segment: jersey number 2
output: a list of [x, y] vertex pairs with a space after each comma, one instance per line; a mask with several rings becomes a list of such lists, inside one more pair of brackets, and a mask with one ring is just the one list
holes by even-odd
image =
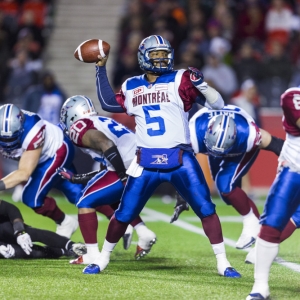
[[151, 128], [147, 129], [147, 132], [149, 136], [156, 136], [163, 135], [165, 132], [165, 124], [163, 118], [158, 116], [154, 117], [150, 117], [150, 115], [149, 111], [156, 111], [160, 110], [160, 105], [153, 105], [149, 106], [143, 106], [143, 110], [145, 115], [146, 124], [149, 124], [158, 123], [158, 129], [153, 129]]
[[118, 123], [111, 119], [110, 119], [103, 117], [99, 117], [99, 120], [102, 122], [107, 122], [108, 124], [108, 129], [115, 135], [119, 138], [123, 135], [130, 132], [126, 127], [121, 124]]

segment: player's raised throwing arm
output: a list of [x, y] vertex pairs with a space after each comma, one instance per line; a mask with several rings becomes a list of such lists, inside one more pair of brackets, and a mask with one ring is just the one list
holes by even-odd
[[111, 87], [107, 77], [106, 66], [105, 67], [106, 63], [108, 57], [107, 55], [104, 59], [100, 56], [99, 55], [99, 60], [96, 64], [96, 85], [98, 98], [100, 102], [102, 109], [109, 112], [120, 113], [125, 111], [122, 106], [118, 103], [116, 96]]

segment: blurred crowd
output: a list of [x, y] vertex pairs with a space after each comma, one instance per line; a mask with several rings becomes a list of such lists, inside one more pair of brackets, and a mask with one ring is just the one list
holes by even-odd
[[60, 108], [65, 99], [65, 95], [62, 89], [57, 83], [54, 76], [51, 72], [44, 69], [43, 58], [44, 51], [53, 26], [54, 4], [54, 0], [0, 0], [0, 103], [12, 103], [23, 109], [38, 113], [45, 119], [53, 123], [57, 123], [59, 115]]
[[117, 91], [125, 78], [141, 73], [136, 58], [138, 45], [143, 38], [152, 34], [160, 35], [169, 40], [175, 51], [175, 68], [185, 68], [192, 66], [200, 69], [204, 74], [206, 81], [221, 93], [227, 104], [232, 103], [242, 107], [259, 122], [259, 107], [279, 107], [280, 94], [290, 86], [298, 86], [300, 82], [300, 1], [275, 0], [133, 0], [127, 0], [119, 23], [118, 50], [113, 79], [113, 85]]
[[[23, 109], [40, 114], [42, 118], [53, 123], [58, 123], [60, 109], [67, 96], [56, 81], [54, 74], [44, 68], [44, 61], [43, 56], [53, 27], [54, 5], [54, 0], [0, 0], [0, 104], [8, 103], [12, 103]], [[6, 175], [17, 168], [17, 162], [8, 161], [0, 157], [1, 169], [1, 176]]]

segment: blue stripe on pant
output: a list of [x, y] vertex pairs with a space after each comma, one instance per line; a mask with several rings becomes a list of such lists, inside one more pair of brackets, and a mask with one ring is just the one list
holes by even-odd
[[295, 211], [296, 211], [300, 204], [300, 174], [295, 172], [291, 172], [289, 168], [284, 167], [277, 175], [274, 181], [268, 194], [263, 214], [261, 215], [261, 219], [260, 224], [267, 225], [282, 231]]
[[116, 219], [121, 222], [130, 223], [133, 219], [139, 215], [148, 200], [159, 185], [164, 182], [170, 182], [184, 199], [188, 202], [196, 214], [201, 218], [211, 215], [215, 213], [215, 205], [211, 200], [209, 189], [200, 166], [193, 153], [187, 152], [183, 152], [183, 165], [178, 168], [170, 170], [154, 170], [144, 169], [142, 175], [136, 178], [130, 176], [126, 186], [121, 200], [121, 204], [115, 214]]

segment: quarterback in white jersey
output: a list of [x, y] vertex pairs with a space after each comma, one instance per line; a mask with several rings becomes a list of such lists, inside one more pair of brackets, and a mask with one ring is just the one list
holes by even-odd
[[80, 184], [73, 186], [69, 183], [62, 180], [56, 172], [56, 167], [66, 167], [76, 171], [72, 163], [74, 155], [74, 148], [71, 142], [64, 138], [62, 130], [57, 126], [42, 120], [37, 114], [21, 110], [16, 106], [12, 104], [7, 104], [0, 107], [0, 151], [3, 156], [7, 158], [19, 161], [18, 169], [0, 180], [0, 190], [12, 188], [21, 183], [25, 183], [22, 194], [22, 199], [23, 203], [30, 207], [37, 213], [49, 217], [57, 223], [57, 233], [65, 236], [70, 237], [77, 228], [78, 224], [77, 220], [66, 215], [57, 207], [55, 200], [47, 195], [52, 188], [56, 188], [62, 191], [70, 202], [75, 204], [78, 196], [82, 188]]
[[[61, 111], [61, 125], [74, 144], [101, 164], [102, 168], [98, 171], [93, 172], [81, 175], [75, 175], [65, 169], [58, 170], [59, 174], [64, 178], [75, 183], [77, 182], [86, 184], [80, 195], [76, 205], [79, 209], [78, 214], [79, 225], [87, 247], [87, 253], [75, 260], [71, 261], [72, 264], [89, 264], [96, 260], [100, 254], [97, 241], [97, 231], [98, 221], [95, 208], [109, 204], [114, 210], [118, 207], [127, 179], [126, 170], [130, 164], [135, 154], [136, 146], [136, 139], [134, 133], [121, 124], [112, 119], [98, 115], [91, 100], [87, 97], [82, 95], [76, 95], [67, 99], [63, 105]], [[135, 256], [137, 260], [147, 254], [156, 240], [155, 234], [147, 228], [140, 217], [136, 216], [130, 224], [137, 232], [139, 239]], [[83, 270], [84, 275], [90, 273]], [[124, 247], [126, 250], [130, 244]]]
[[98, 56], [99, 61], [96, 65], [96, 81], [98, 97], [103, 109], [112, 112], [124, 112], [135, 117], [136, 127], [137, 149], [136, 155], [127, 171], [129, 177], [118, 209], [110, 222], [106, 237], [99, 260], [87, 267], [90, 273], [96, 274], [104, 270], [109, 262], [110, 255], [117, 243], [124, 233], [128, 224], [139, 214], [154, 191], [162, 182], [170, 182], [187, 201], [200, 219], [204, 230], [209, 239], [217, 259], [217, 265], [218, 273], [223, 276], [236, 278], [241, 276], [230, 264], [226, 257], [220, 222], [215, 210], [215, 206], [211, 199], [208, 187], [201, 169], [191, 147], [188, 123], [188, 112], [196, 101], [205, 106], [219, 109], [224, 106], [224, 102], [220, 94], [206, 83], [201, 72], [191, 67], [187, 70], [173, 70], [174, 60], [174, 52], [169, 42], [161, 36], [153, 35], [144, 39], [140, 44], [138, 50], [138, 59], [140, 67], [146, 74], [127, 79], [123, 84], [120, 92], [115, 95], [111, 88], [107, 78], [105, 66], [108, 57]]
[[286, 140], [279, 158], [279, 165], [278, 172], [269, 192], [267, 198], [264, 211], [261, 217], [261, 222], [262, 226], [258, 237], [256, 243], [254, 283], [252, 290], [246, 299], [248, 300], [255, 299], [267, 299], [270, 294], [268, 281], [270, 269], [273, 261], [277, 255], [279, 250], [279, 245], [282, 239], [281, 236], [283, 230], [299, 210], [300, 200], [300, 155], [300, 87], [295, 87], [287, 90], [282, 94], [280, 103], [283, 111], [283, 127], [286, 133]]

